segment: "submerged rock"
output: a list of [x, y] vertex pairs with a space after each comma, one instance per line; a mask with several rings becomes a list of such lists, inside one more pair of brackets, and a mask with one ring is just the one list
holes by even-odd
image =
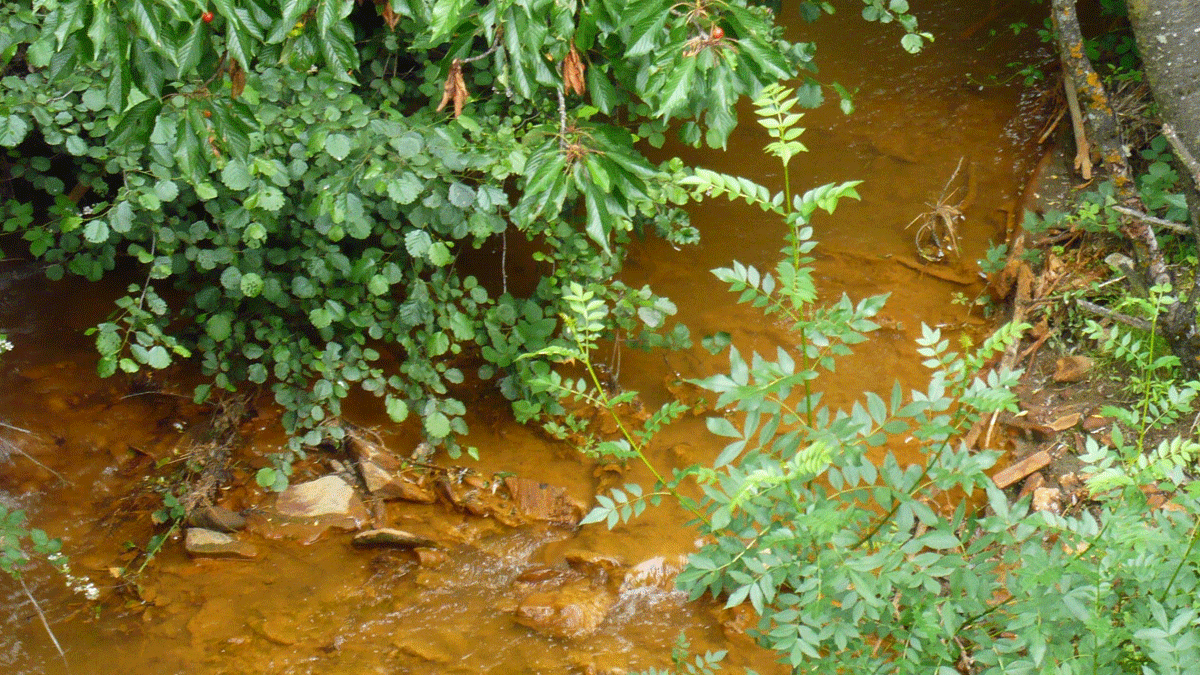
[[352, 538], [352, 545], [361, 548], [380, 548], [384, 547], [397, 548], [435, 548], [439, 545], [435, 541], [402, 530], [391, 528], [381, 528], [360, 532]]
[[603, 622], [617, 600], [617, 596], [606, 588], [594, 584], [589, 580], [575, 580], [556, 590], [531, 593], [519, 603], [515, 611], [515, 618], [517, 622], [546, 635], [563, 638], [579, 638], [593, 634]]
[[571, 550], [564, 553], [564, 558], [570, 567], [599, 583], [607, 583], [610, 579], [619, 578], [623, 572], [624, 563], [618, 558], [588, 550]]
[[188, 514], [187, 521], [188, 525], [198, 528], [229, 533], [239, 531], [246, 527], [246, 519], [241, 515], [228, 509], [218, 506], [206, 506], [194, 510]]
[[564, 488], [550, 485], [526, 478], [509, 476], [505, 480], [505, 484], [519, 513], [532, 520], [574, 527], [578, 525], [583, 516], [584, 508], [573, 500]]
[[674, 556], [659, 556], [645, 560], [630, 568], [626, 571], [620, 587], [622, 593], [639, 588], [656, 588], [661, 590], [670, 591], [674, 590], [675, 579], [686, 566], [687, 562], [687, 555], [678, 555]]
[[254, 545], [241, 541], [230, 535], [222, 532], [196, 527], [187, 528], [185, 539], [185, 550], [192, 556], [249, 559], [258, 557], [258, 549]]

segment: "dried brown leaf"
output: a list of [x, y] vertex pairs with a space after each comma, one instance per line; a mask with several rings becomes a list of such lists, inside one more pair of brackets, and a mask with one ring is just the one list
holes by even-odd
[[246, 84], [246, 74], [236, 59], [231, 59], [229, 69], [231, 88], [231, 96], [235, 99], [239, 97], [244, 91]]
[[382, 4], [383, 8], [381, 12], [381, 15], [386, 25], [393, 31], [401, 18], [392, 10], [391, 3], [385, 0]]
[[564, 88], [567, 93], [573, 93], [582, 96], [586, 92], [585, 73], [586, 67], [574, 45], [572, 44], [570, 50], [563, 61], [562, 70]]
[[448, 103], [453, 102], [456, 118], [461, 115], [463, 107], [468, 97], [468, 93], [462, 73], [461, 60], [455, 59], [452, 64], [443, 88], [443, 96], [437, 108], [439, 112], [445, 109]]

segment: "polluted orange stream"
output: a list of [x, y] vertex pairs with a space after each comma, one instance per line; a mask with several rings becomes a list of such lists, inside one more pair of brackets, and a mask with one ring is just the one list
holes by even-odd
[[[326, 533], [315, 544], [244, 534], [259, 552], [254, 560], [190, 559], [175, 536], [140, 575], [133, 594], [113, 593], [150, 531], [151, 485], [131, 489], [144, 476], [167, 472], [193, 445], [209, 414], [160, 382], [132, 383], [94, 376], [94, 353], [82, 330], [107, 315], [114, 291], [77, 282], [48, 284], [37, 270], [7, 263], [0, 270], [0, 324], [16, 347], [0, 361], [0, 498], [5, 506], [26, 509], [35, 525], [64, 540], [74, 575], [102, 589], [98, 605], [69, 590], [60, 575], [33, 573], [28, 581], [67, 656], [65, 667], [20, 587], [0, 576], [0, 669], [10, 673], [144, 674], [179, 673], [617, 673], [667, 666], [677, 636], [684, 633], [696, 651], [728, 649], [727, 665], [751, 667], [763, 674], [787, 672], [739, 631], [740, 622], [711, 603], [688, 603], [670, 581], [695, 542], [685, 514], [667, 504], [611, 531], [597, 524], [573, 530], [547, 525], [514, 528], [439, 506], [389, 502], [376, 520], [442, 541], [445, 555], [420, 560], [410, 552], [355, 549], [345, 533]], [[816, 278], [826, 299], [891, 293], [878, 333], [821, 383], [825, 404], [844, 408], [863, 390], [887, 391], [896, 380], [923, 388], [926, 376], [913, 347], [923, 322], [949, 335], [979, 338], [987, 322], [964, 307], [984, 292], [974, 262], [991, 242], [1003, 241], [1035, 153], [1028, 143], [1039, 124], [1032, 95], [1015, 86], [979, 86], [1040, 47], [1007, 31], [1008, 23], [1040, 17], [998, 15], [976, 26], [996, 3], [943, 0], [921, 4], [921, 26], [938, 37], [921, 55], [904, 54], [896, 30], [840, 15], [790, 27], [790, 37], [817, 42], [822, 81], [857, 89], [855, 114], [843, 117], [832, 102], [806, 115], [803, 141], [811, 151], [793, 162], [790, 173], [799, 191], [827, 182], [862, 179], [861, 202], [845, 201], [835, 215], [816, 218]], [[673, 300], [694, 338], [726, 329], [743, 352], [772, 352], [788, 335], [727, 293], [708, 270], [737, 260], [763, 268], [774, 265], [783, 225], [747, 206], [713, 201], [691, 210], [704, 242], [681, 252], [654, 240], [632, 250], [623, 278], [634, 287], [646, 283]], [[574, 500], [587, 505], [608, 477], [570, 449], [514, 422], [495, 393], [479, 389], [467, 392], [471, 438], [483, 458], [472, 466], [485, 475], [501, 472], [563, 487]], [[515, 620], [523, 596], [556, 578], [575, 589], [567, 559], [607, 559], [631, 570], [596, 601], [604, 615], [595, 631], [582, 637], [541, 633]], [[971, 179], [960, 260], [924, 271], [907, 224], [934, 206], [960, 159]], [[650, 408], [667, 400], [669, 381], [715, 373], [725, 361], [698, 348], [686, 352], [643, 354], [626, 348], [611, 364], [623, 387], [639, 391]], [[738, 111], [743, 122], [726, 153], [675, 148], [689, 163], [748, 176], [776, 190], [782, 173], [758, 152], [766, 141], [748, 107]], [[666, 469], [711, 460], [721, 448], [704, 430], [703, 416], [690, 416], [665, 431], [650, 448], [653, 460]], [[231, 468], [234, 479], [252, 483], [252, 471], [284, 443], [273, 407], [264, 404], [241, 429], [249, 444]], [[407, 455], [418, 439], [388, 426], [379, 410], [362, 404], [351, 417], [381, 430], [387, 446]], [[255, 508], [269, 498], [242, 487], [224, 496], [232, 509]], [[304, 464], [294, 483], [330, 472], [328, 457]], [[618, 482], [652, 483], [648, 473], [633, 466]], [[508, 275], [535, 273], [514, 263]], [[798, 16], [794, 4], [784, 4], [784, 16]]]

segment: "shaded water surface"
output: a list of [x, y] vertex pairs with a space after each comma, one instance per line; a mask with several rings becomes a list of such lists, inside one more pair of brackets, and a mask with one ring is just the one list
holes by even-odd
[[[173, 540], [141, 576], [140, 603], [106, 592], [100, 609], [65, 590], [60, 577], [35, 576], [30, 581], [76, 673], [601, 673], [666, 666], [674, 639], [683, 631], [697, 650], [730, 649], [730, 664], [752, 666], [761, 673], [783, 672], [745, 637], [722, 625], [716, 607], [687, 603], [669, 584], [669, 575], [695, 544], [681, 512], [664, 506], [610, 532], [601, 527], [512, 529], [435, 506], [388, 505], [386, 520], [398, 527], [421, 529], [451, 543], [444, 563], [422, 567], [411, 554], [352, 550], [346, 535], [327, 535], [317, 544], [253, 538], [261, 553], [255, 561], [189, 560]], [[1030, 97], [1017, 88], [977, 86], [1038, 46], [989, 35], [1019, 17], [987, 16], [997, 2], [941, 0], [913, 4], [936, 42], [916, 57], [901, 52], [898, 32], [842, 15], [792, 27], [792, 37], [817, 41], [822, 80], [857, 88], [857, 113], [845, 118], [831, 105], [807, 114], [804, 141], [811, 152], [793, 162], [792, 175], [799, 190], [827, 182], [862, 179], [861, 198], [817, 219], [817, 279], [827, 298], [891, 293], [881, 331], [826, 382], [826, 404], [844, 406], [864, 388], [887, 389], [894, 379], [920, 387], [924, 376], [912, 345], [922, 323], [976, 336], [985, 323], [952, 301], [981, 294], [974, 263], [991, 241], [1002, 241], [1032, 157], [1028, 142], [1036, 126]], [[0, 268], [0, 324], [17, 347], [0, 361], [0, 419], [19, 429], [0, 428], [0, 497], [6, 505], [28, 509], [35, 524], [64, 539], [76, 573], [108, 589], [134, 556], [121, 542], [145, 545], [153, 499], [130, 498], [130, 484], [154, 465], [179, 461], [208, 415], [177, 395], [131, 390], [127, 382], [97, 380], [89, 341], [79, 333], [109, 311], [106, 293], [74, 282], [49, 286], [37, 273]], [[728, 295], [707, 270], [737, 260], [764, 268], [774, 264], [783, 226], [746, 206], [711, 201], [692, 210], [704, 243], [679, 252], [658, 241], [633, 250], [624, 276], [631, 285], [649, 284], [674, 300], [694, 337], [727, 329], [742, 350], [772, 350], [787, 336]], [[610, 555], [642, 571], [624, 587], [596, 634], [576, 640], [547, 637], [513, 622], [514, 581], [531, 570], [564, 569], [567, 555], [582, 551]], [[469, 420], [484, 472], [504, 471], [562, 486], [581, 502], [590, 503], [599, 482], [591, 464], [511, 421], [495, 395], [480, 391]], [[969, 182], [962, 261], [943, 265], [938, 276], [922, 270], [907, 224], [935, 203], [961, 158]], [[0, 669], [13, 673], [65, 672], [21, 589], [0, 578]], [[665, 380], [706, 375], [723, 364], [698, 349], [670, 355], [622, 353], [619, 380], [655, 407], [668, 397]], [[777, 190], [781, 172], [758, 152], [766, 140], [745, 111], [728, 153], [679, 149], [688, 162], [748, 176]], [[711, 460], [718, 449], [695, 416], [665, 431], [652, 450], [664, 468]], [[274, 451], [283, 443], [272, 409], [242, 425], [255, 457]], [[253, 505], [261, 496], [236, 490], [224, 497], [234, 509]], [[389, 446], [406, 451], [416, 440], [396, 433], [386, 436]], [[363, 411], [359, 422], [387, 427], [375, 411]], [[650, 477], [632, 469], [621, 480], [650, 484]], [[235, 463], [234, 477], [247, 478], [255, 467]], [[309, 478], [329, 469], [313, 465]]]

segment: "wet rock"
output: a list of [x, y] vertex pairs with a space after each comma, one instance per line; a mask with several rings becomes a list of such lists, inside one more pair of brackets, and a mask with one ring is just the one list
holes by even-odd
[[510, 587], [514, 594], [521, 596], [536, 592], [541, 592], [561, 588], [571, 583], [587, 580], [584, 575], [572, 569], [538, 566], [526, 570], [514, 578]]
[[745, 641], [747, 640], [746, 633], [757, 625], [759, 616], [750, 603], [744, 602], [735, 606], [722, 608], [716, 612], [716, 617], [727, 639]]
[[386, 499], [394, 499], [422, 503], [433, 503], [436, 499], [436, 493], [426, 477], [379, 443], [373, 442], [356, 433], [348, 435], [347, 447], [357, 460], [360, 472], [368, 491], [373, 495]]
[[429, 569], [433, 569], [439, 567], [445, 563], [447, 559], [446, 553], [440, 549], [420, 547], [413, 550], [417, 555], [419, 564], [423, 567]]
[[415, 636], [402, 636], [394, 639], [393, 644], [400, 652], [430, 663], [441, 664], [447, 664], [454, 660], [455, 656], [445, 645]]
[[230, 533], [242, 530], [246, 527], [246, 519], [238, 513], [219, 506], [206, 506], [194, 510], [187, 516], [187, 525], [214, 531]]
[[600, 583], [605, 583], [610, 579], [619, 577], [624, 566], [622, 561], [615, 557], [587, 550], [575, 550], [566, 552], [564, 556], [567, 563], [571, 568]]
[[332, 475], [289, 487], [278, 496], [275, 507], [276, 513], [287, 518], [308, 519], [320, 519], [327, 525], [349, 529], [357, 529], [370, 518], [367, 509], [350, 484], [340, 477]]
[[1033, 493], [1032, 508], [1036, 511], [1042, 511], [1060, 514], [1062, 510], [1062, 493], [1060, 489], [1043, 487], [1035, 489]]
[[271, 643], [282, 646], [295, 646], [300, 640], [298, 623], [295, 618], [281, 614], [274, 614], [264, 618], [260, 623], [247, 623], [251, 630]]
[[1044, 468], [1050, 464], [1051, 458], [1048, 451], [1043, 450], [1029, 456], [1014, 464], [994, 474], [993, 480], [997, 487], [1004, 489], [1031, 474]]
[[254, 545], [240, 541], [227, 533], [196, 527], [187, 528], [185, 539], [185, 550], [193, 556], [225, 558], [231, 558], [252, 559], [258, 556], [258, 549]]
[[1018, 495], [1018, 499], [1024, 498], [1045, 485], [1045, 478], [1041, 472], [1035, 472], [1026, 478]]
[[655, 588], [663, 590], [674, 590], [675, 579], [687, 564], [687, 557], [682, 555], [668, 557], [660, 556], [646, 560], [627, 570], [621, 584], [621, 593], [638, 588]]
[[1056, 369], [1052, 377], [1053, 381], [1059, 383], [1073, 383], [1082, 381], [1091, 371], [1094, 366], [1094, 360], [1085, 356], [1069, 356], [1060, 358], [1056, 362]]
[[593, 634], [601, 624], [616, 601], [617, 596], [606, 588], [594, 584], [588, 580], [577, 580], [553, 591], [532, 593], [519, 603], [515, 611], [515, 618], [517, 622], [546, 635], [563, 638], [578, 638]]
[[585, 509], [572, 499], [564, 488], [548, 485], [531, 479], [511, 476], [505, 479], [505, 484], [518, 511], [529, 519], [573, 527], [577, 526], [583, 515]]
[[436, 548], [438, 544], [432, 540], [402, 530], [391, 528], [381, 528], [360, 532], [352, 538], [352, 545], [359, 548]]
[[464, 470], [448, 472], [438, 478], [437, 484], [440, 491], [450, 503], [472, 515], [480, 517], [491, 517], [505, 525], [516, 527], [527, 523], [526, 519], [522, 517], [510, 498], [495, 488], [495, 484], [474, 471]]

